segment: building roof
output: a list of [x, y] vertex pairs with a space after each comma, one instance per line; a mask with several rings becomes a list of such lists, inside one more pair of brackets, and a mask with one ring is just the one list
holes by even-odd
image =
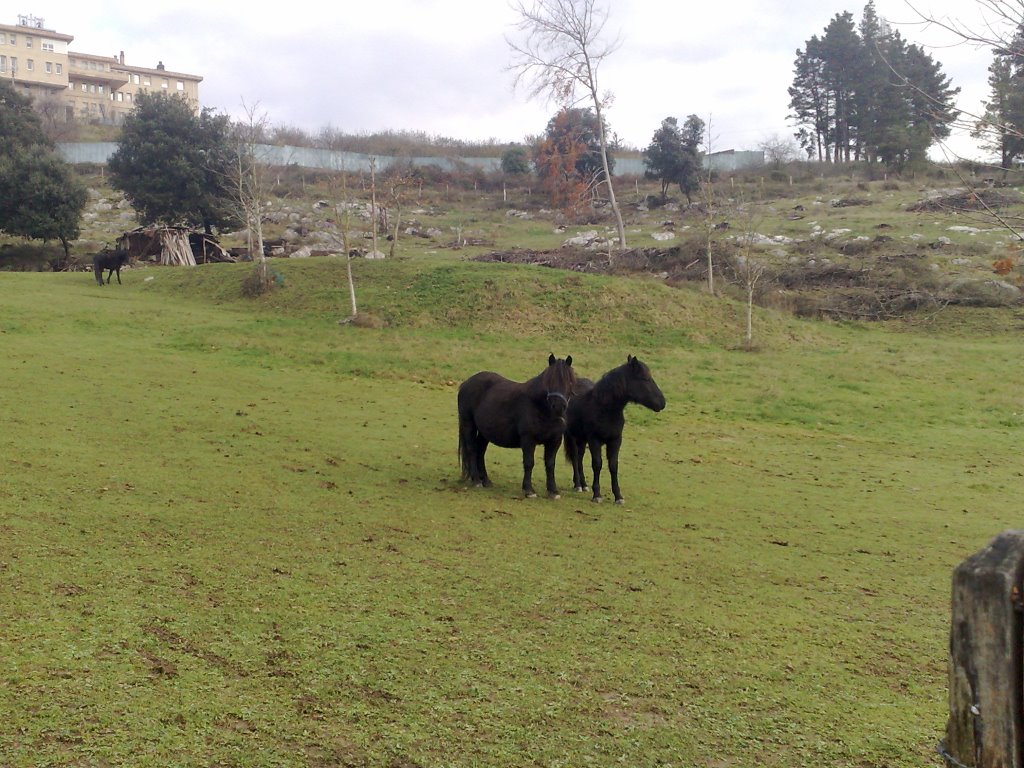
[[0, 30], [7, 32], [13, 32], [17, 34], [22, 34], [49, 38], [69, 42], [73, 40], [74, 36], [54, 31], [46, 28], [26, 25], [14, 25], [0, 24]]

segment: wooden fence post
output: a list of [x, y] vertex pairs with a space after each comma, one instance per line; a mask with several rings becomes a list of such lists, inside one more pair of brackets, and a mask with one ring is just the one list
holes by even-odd
[[1022, 582], [1024, 578], [1024, 529], [1002, 532], [984, 548], [961, 563], [954, 571], [952, 582], [952, 615], [949, 646], [949, 718], [940, 751], [947, 764], [953, 768], [1024, 768], [1024, 724], [1022, 718], [1024, 683], [1022, 676]]

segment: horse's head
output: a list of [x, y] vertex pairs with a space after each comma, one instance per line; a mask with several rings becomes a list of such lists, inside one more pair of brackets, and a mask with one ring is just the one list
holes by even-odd
[[666, 399], [653, 378], [647, 365], [635, 357], [629, 355], [625, 366], [627, 394], [629, 400], [644, 406], [656, 412], [663, 410], [666, 404]]
[[548, 363], [548, 367], [541, 376], [541, 382], [544, 388], [547, 406], [551, 413], [557, 418], [564, 419], [570, 398], [573, 396], [576, 385], [576, 376], [572, 366], [572, 359], [571, 355], [562, 360], [558, 359], [551, 353]]

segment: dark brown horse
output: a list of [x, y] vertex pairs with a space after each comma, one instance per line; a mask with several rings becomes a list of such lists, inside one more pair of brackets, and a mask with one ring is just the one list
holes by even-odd
[[564, 455], [572, 463], [574, 489], [580, 493], [587, 490], [583, 466], [584, 453], [588, 447], [591, 454], [593, 474], [593, 501], [601, 503], [600, 476], [602, 465], [601, 446], [606, 446], [612, 489], [616, 503], [623, 503], [618, 480], [618, 458], [625, 421], [624, 410], [628, 403], [637, 403], [659, 413], [666, 405], [665, 397], [655, 382], [648, 367], [636, 357], [628, 356], [627, 363], [608, 372], [596, 384], [586, 379], [578, 379], [577, 395], [568, 406]]
[[119, 249], [115, 250], [105, 248], [93, 256], [93, 269], [95, 278], [100, 285], [104, 285], [103, 272], [107, 270], [106, 283], [109, 284], [112, 276], [116, 273], [119, 285], [121, 283], [120, 272], [122, 267], [129, 262], [129, 251]]
[[535, 448], [543, 444], [548, 496], [555, 498], [559, 496], [555, 478], [555, 466], [558, 450], [566, 424], [566, 412], [576, 384], [571, 355], [561, 361], [552, 354], [544, 371], [529, 381], [522, 383], [512, 381], [496, 373], [487, 371], [475, 374], [461, 384], [458, 393], [459, 447], [463, 478], [471, 481], [478, 487], [491, 485], [485, 466], [485, 453], [489, 443], [506, 448], [521, 448], [523, 460], [523, 491], [526, 497], [536, 497], [532, 482]]

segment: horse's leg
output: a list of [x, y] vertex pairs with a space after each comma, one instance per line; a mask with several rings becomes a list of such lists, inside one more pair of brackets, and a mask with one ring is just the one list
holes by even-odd
[[537, 495], [532, 484], [532, 473], [535, 462], [535, 449], [536, 445], [534, 442], [524, 439], [521, 444], [522, 448], [523, 464], [523, 480], [522, 487], [525, 497], [534, 499]]
[[544, 459], [546, 474], [547, 491], [549, 498], [556, 499], [560, 497], [556, 482], [555, 475], [556, 462], [559, 448], [561, 443], [561, 438], [547, 441], [544, 445]]
[[573, 481], [574, 491], [579, 492], [585, 492], [587, 488], [585, 477], [583, 470], [583, 460], [585, 449], [585, 441], [573, 437], [565, 436], [566, 452], [569, 457], [573, 472]]
[[601, 442], [595, 439], [591, 439], [588, 444], [591, 455], [593, 476], [592, 481], [593, 501], [599, 503], [603, 500], [601, 496], [600, 487], [600, 475], [602, 467], [602, 447]]
[[119, 285], [123, 283], [121, 283], [120, 272], [120, 267], [116, 267], [116, 274], [118, 281]]
[[608, 442], [607, 447], [609, 472], [611, 480], [612, 489], [616, 504], [623, 504], [624, 500], [620, 491], [618, 476], [618, 458], [622, 440], [621, 435]]
[[99, 285], [104, 285], [103, 274], [103, 270], [101, 266], [94, 265], [94, 274], [95, 278]]
[[485, 459], [485, 455], [489, 442], [484, 438], [479, 435], [475, 448], [476, 462], [478, 474], [479, 485], [483, 487], [491, 487], [492, 483], [489, 479], [486, 468]]

